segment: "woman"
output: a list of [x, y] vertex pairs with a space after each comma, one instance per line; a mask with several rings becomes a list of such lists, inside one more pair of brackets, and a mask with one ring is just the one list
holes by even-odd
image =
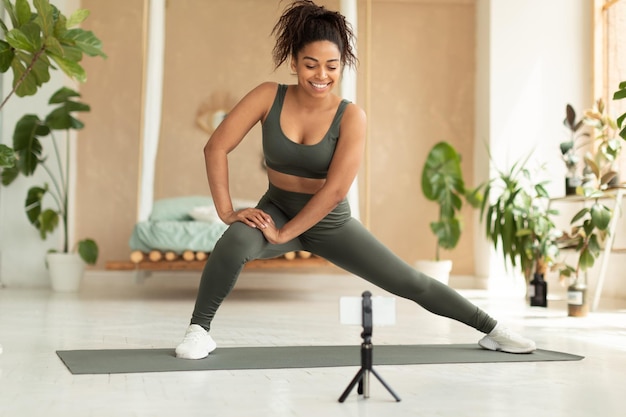
[[[290, 251], [304, 250], [316, 254], [398, 296], [410, 299], [433, 313], [455, 319], [488, 334], [478, 342], [483, 348], [514, 353], [528, 353], [535, 350], [535, 343], [500, 327], [495, 320], [450, 288], [417, 271], [386, 248], [356, 220], [352, 218], [346, 196], [361, 164], [365, 140], [366, 118], [362, 109], [332, 93], [344, 66], [357, 63], [352, 47], [353, 33], [343, 16], [305, 0], [296, 0], [288, 7], [272, 31], [278, 37], [273, 53], [276, 68], [290, 59], [291, 70], [297, 75], [297, 84], [288, 86], [265, 82], [247, 94], [235, 107], [212, 135], [204, 149], [209, 186], [219, 216], [229, 227], [216, 245], [203, 271], [191, 323], [182, 342], [175, 350], [178, 358], [197, 359], [205, 357], [217, 347], [208, 332], [216, 311], [233, 287], [245, 263], [253, 259], [275, 257]], [[270, 188], [255, 207], [234, 211], [229, 191], [227, 155], [238, 145], [257, 122], [262, 122], [263, 146]]]

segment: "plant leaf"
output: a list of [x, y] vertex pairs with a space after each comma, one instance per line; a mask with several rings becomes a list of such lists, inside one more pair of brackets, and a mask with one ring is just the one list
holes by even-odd
[[28, 190], [27, 197], [25, 203], [26, 213], [30, 223], [37, 227], [38, 227], [39, 223], [39, 217], [42, 211], [42, 200], [48, 189], [46, 184], [44, 187], [37, 187], [39, 186], [32, 187]]
[[15, 54], [11, 46], [5, 40], [0, 40], [0, 72], [3, 73], [7, 71], [11, 67], [11, 63], [15, 56]]
[[3, 0], [4, 8], [8, 14], [11, 20], [13, 27], [19, 27], [19, 22], [17, 18], [16, 12], [14, 7], [10, 0]]
[[41, 239], [46, 239], [47, 235], [52, 232], [57, 228], [59, 224], [59, 220], [60, 216], [57, 212], [51, 209], [46, 209], [40, 214], [39, 219], [38, 225], [37, 227], [40, 233]]
[[73, 97], [80, 97], [79, 93], [67, 87], [62, 87], [54, 93], [49, 100], [48, 104], [57, 104], [62, 103], [67, 101]]
[[37, 20], [45, 37], [51, 36], [53, 34], [54, 26], [54, 16], [55, 8], [51, 6], [48, 0], [33, 0], [33, 3], [38, 13]]
[[11, 184], [19, 175], [19, 170], [16, 164], [11, 167], [6, 167], [2, 169], [1, 177], [1, 181], [2, 185], [7, 186]]
[[620, 84], [620, 89], [614, 93], [613, 98], [613, 100], [618, 100], [626, 98], [626, 87], [623, 86], [624, 82], [623, 82], [621, 83]]
[[42, 48], [42, 40], [39, 26], [33, 21], [22, 26], [18, 29], [12, 29], [7, 35], [7, 42], [16, 49], [21, 49], [31, 53], [35, 53]]
[[36, 115], [25, 115], [17, 122], [13, 136], [13, 147], [18, 156], [18, 167], [20, 172], [27, 176], [32, 175], [35, 171], [41, 158], [42, 148], [41, 144], [37, 138], [39, 136], [43, 137], [48, 135], [50, 131], [41, 121]]
[[596, 202], [592, 205], [590, 210], [592, 222], [594, 226], [600, 230], [606, 230], [608, 226], [611, 219], [611, 212], [609, 208], [603, 205]]
[[92, 265], [96, 263], [98, 258], [99, 252], [98, 247], [95, 241], [91, 239], [85, 239], [78, 242], [78, 252], [81, 258], [88, 264]]
[[593, 267], [595, 259], [593, 255], [589, 250], [587, 247], [580, 252], [579, 263], [579, 268], [583, 271], [585, 271], [590, 268]]
[[17, 23], [16, 27], [20, 27], [25, 24], [29, 22], [31, 18], [31, 10], [30, 5], [27, 0], [16, 0], [15, 5], [15, 12]]
[[71, 14], [68, 20], [67, 19], [66, 27], [70, 28], [71, 27], [78, 25], [84, 21], [89, 15], [90, 11], [86, 9], [79, 9]]
[[16, 90], [15, 94], [20, 97], [34, 95], [37, 91], [38, 85], [37, 87], [36, 79], [32, 76], [26, 76], [19, 85], [17, 83], [22, 77], [26, 71], [26, 67], [16, 56], [11, 63], [11, 68], [13, 72], [13, 86]]
[[102, 42], [95, 35], [92, 31], [86, 31], [80, 28], [76, 28], [67, 31], [64, 35], [64, 40], [69, 40], [74, 46], [78, 47], [81, 51], [90, 56], [99, 56], [106, 58], [106, 54], [102, 50]]
[[84, 69], [75, 61], [50, 53], [50, 56], [54, 62], [56, 62], [59, 67], [64, 73], [70, 77], [75, 79], [80, 82], [86, 82], [86, 73]]
[[0, 168], [9, 168], [14, 166], [16, 161], [14, 150], [3, 144], [0, 144]]

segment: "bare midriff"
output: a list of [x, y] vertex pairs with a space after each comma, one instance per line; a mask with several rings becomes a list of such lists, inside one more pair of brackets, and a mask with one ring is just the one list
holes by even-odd
[[268, 167], [267, 170], [269, 182], [276, 187], [285, 191], [308, 194], [314, 194], [321, 189], [326, 180], [324, 179], [316, 179], [308, 178], [282, 173], [274, 170]]

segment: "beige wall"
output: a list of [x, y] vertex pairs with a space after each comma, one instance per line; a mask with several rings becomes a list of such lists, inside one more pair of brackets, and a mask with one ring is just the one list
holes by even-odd
[[[367, 109], [370, 126], [368, 156], [369, 182], [361, 175], [361, 212], [375, 235], [408, 262], [434, 256], [435, 240], [427, 224], [435, 219], [437, 207], [422, 197], [419, 183], [422, 166], [428, 149], [439, 140], [451, 141], [464, 156], [463, 170], [471, 185], [473, 138], [474, 56], [474, 2], [466, 0], [437, 2], [422, 0], [373, 0], [371, 36], [366, 36], [365, 0], [359, 0], [359, 39], [358, 104]], [[195, 125], [198, 108], [204, 104], [219, 106], [220, 102], [237, 100], [258, 83], [267, 80], [292, 82], [286, 67], [273, 72], [271, 57], [273, 41], [269, 34], [285, 2], [257, 0], [178, 0], [168, 2], [163, 114], [156, 170], [155, 198], [208, 193], [201, 151], [208, 135]], [[84, 63], [90, 79], [81, 89], [84, 100], [92, 105], [92, 112], [85, 118], [86, 128], [79, 134], [76, 235], [94, 236], [101, 246], [101, 268], [106, 260], [127, 259], [128, 239], [135, 221], [140, 143], [142, 65], [142, 1], [107, 1], [83, 0], [83, 6], [93, 12], [87, 23], [104, 42], [108, 60], [88, 60]], [[260, 130], [257, 126], [233, 154], [231, 169], [233, 196], [256, 199], [264, 190], [266, 183], [261, 166]], [[466, 209], [466, 228], [459, 247], [449, 255], [455, 261], [454, 274], [473, 274], [472, 226]], [[336, 0], [322, 2], [336, 10], [340, 3]]]
[[142, 95], [142, 22], [143, 8], [142, 1], [111, 0], [106, 2], [94, 0], [82, 0], [81, 6], [92, 12], [84, 28], [94, 31], [104, 44], [108, 59], [85, 59], [83, 64], [88, 74], [88, 81], [80, 87], [83, 101], [91, 105], [91, 112], [82, 117], [86, 127], [78, 134], [77, 159], [77, 174], [75, 231], [77, 236], [91, 236], [99, 243], [101, 255], [97, 266], [103, 267], [105, 260], [128, 259], [128, 239], [136, 218]]

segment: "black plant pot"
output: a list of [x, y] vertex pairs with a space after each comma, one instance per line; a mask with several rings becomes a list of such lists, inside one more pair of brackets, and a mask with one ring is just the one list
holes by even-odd
[[565, 194], [566, 196], [575, 195], [577, 194], [577, 189], [582, 183], [582, 178], [578, 176], [569, 176], [565, 178]]
[[548, 288], [547, 283], [544, 279], [544, 274], [540, 273], [535, 273], [533, 276], [533, 280], [530, 281], [529, 286], [529, 292], [530, 306], [547, 307], [547, 292]]

